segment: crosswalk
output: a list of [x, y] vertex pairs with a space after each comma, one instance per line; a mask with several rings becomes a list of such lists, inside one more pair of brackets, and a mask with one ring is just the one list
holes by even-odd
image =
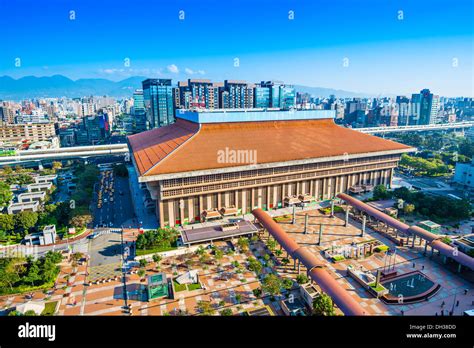
[[101, 229], [96, 229], [94, 230], [94, 234], [98, 236], [114, 233], [121, 233], [122, 231], [122, 229], [120, 228], [99, 228]]

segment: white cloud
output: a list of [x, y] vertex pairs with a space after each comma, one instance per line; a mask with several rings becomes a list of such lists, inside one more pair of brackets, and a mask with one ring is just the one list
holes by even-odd
[[205, 73], [205, 71], [203, 70], [193, 70], [189, 68], [185, 68], [185, 73], [189, 75], [196, 75], [194, 74], [204, 75]]
[[179, 68], [174, 64], [172, 64], [167, 66], [167, 70], [171, 73], [175, 73], [175, 74], [179, 73]]

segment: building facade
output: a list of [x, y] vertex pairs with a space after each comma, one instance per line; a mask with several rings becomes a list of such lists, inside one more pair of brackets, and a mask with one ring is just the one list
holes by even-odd
[[300, 195], [311, 196], [313, 201], [334, 198], [338, 193], [347, 191], [351, 186], [365, 184], [389, 186], [396, 166], [402, 153], [412, 151], [410, 147], [338, 126], [333, 122], [334, 110], [285, 111], [260, 109], [251, 111], [191, 112], [177, 113], [177, 122], [165, 129], [154, 130], [128, 137], [134, 164], [139, 176], [139, 181], [146, 184], [151, 196], [156, 202], [156, 214], [161, 226], [173, 226], [201, 221], [204, 211], [236, 208], [238, 214], [248, 213], [256, 207], [266, 210], [283, 207], [286, 198]]
[[144, 104], [146, 112], [147, 129], [157, 128], [169, 125], [174, 122], [174, 106], [173, 89], [171, 85], [171, 79], [148, 79], [142, 82]]

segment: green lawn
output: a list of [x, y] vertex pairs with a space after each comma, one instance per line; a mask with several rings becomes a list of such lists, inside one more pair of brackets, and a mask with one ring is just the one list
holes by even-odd
[[383, 252], [388, 250], [389, 248], [388, 246], [384, 245], [380, 245], [374, 248], [375, 253], [376, 252]]
[[147, 249], [137, 249], [136, 251], [136, 255], [138, 256], [143, 255], [150, 254], [167, 251], [174, 250], [178, 248], [176, 247], [155, 247], [157, 248]]
[[292, 216], [287, 214], [286, 215], [274, 217], [273, 220], [276, 222], [285, 222], [290, 221], [292, 220]]
[[177, 292], [183, 291], [187, 289], [186, 284], [180, 284], [175, 281], [175, 280], [173, 280], [174, 290]]
[[195, 283], [197, 284], [188, 284], [187, 287], [189, 291], [198, 290], [196, 289], [201, 289], [201, 287], [200, 283]]
[[30, 292], [52, 288], [54, 285], [54, 281], [48, 283], [38, 286], [21, 285], [16, 287], [13, 287], [13, 289], [4, 286], [0, 288], [0, 295], [14, 294], [18, 294]]
[[377, 292], [379, 292], [385, 290], [385, 287], [384, 287], [379, 283], [376, 288], [375, 286], [375, 282], [370, 284], [369, 284], [372, 289]]
[[45, 304], [45, 308], [41, 314], [42, 315], [46, 316], [50, 316], [54, 315], [57, 303], [57, 301], [52, 301], [54, 302], [49, 302]]

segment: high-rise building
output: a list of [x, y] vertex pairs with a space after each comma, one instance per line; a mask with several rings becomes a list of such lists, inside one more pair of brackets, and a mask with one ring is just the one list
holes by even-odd
[[146, 113], [144, 101], [143, 90], [138, 89], [134, 92], [133, 97], [132, 120], [132, 132], [137, 133], [146, 130]]
[[413, 111], [414, 119], [418, 121], [414, 123], [423, 125], [436, 123], [437, 119], [439, 103], [439, 96], [431, 94], [429, 89], [424, 89], [418, 94], [413, 94], [412, 97]]
[[148, 79], [142, 82], [144, 104], [146, 112], [147, 129], [157, 128], [171, 124], [174, 122], [174, 114], [173, 91], [171, 84], [171, 79]]
[[219, 108], [219, 89], [217, 85], [206, 79], [188, 79], [187, 81], [178, 83], [177, 93], [178, 95], [175, 99], [176, 107], [180, 108], [189, 109], [197, 108], [214, 109]]
[[296, 92], [293, 86], [286, 85], [282, 82], [278, 81], [262, 81], [254, 87], [254, 107], [264, 107], [279, 108], [283, 110], [288, 110], [296, 107]]
[[409, 122], [411, 110], [410, 99], [405, 96], [397, 96], [396, 99], [396, 103], [398, 110], [398, 125], [400, 126], [404, 126], [409, 125]]
[[245, 81], [229, 80], [224, 80], [224, 86], [220, 88], [220, 97], [221, 103], [220, 107], [223, 108], [239, 109], [242, 108], [253, 108], [253, 88], [248, 85]]

